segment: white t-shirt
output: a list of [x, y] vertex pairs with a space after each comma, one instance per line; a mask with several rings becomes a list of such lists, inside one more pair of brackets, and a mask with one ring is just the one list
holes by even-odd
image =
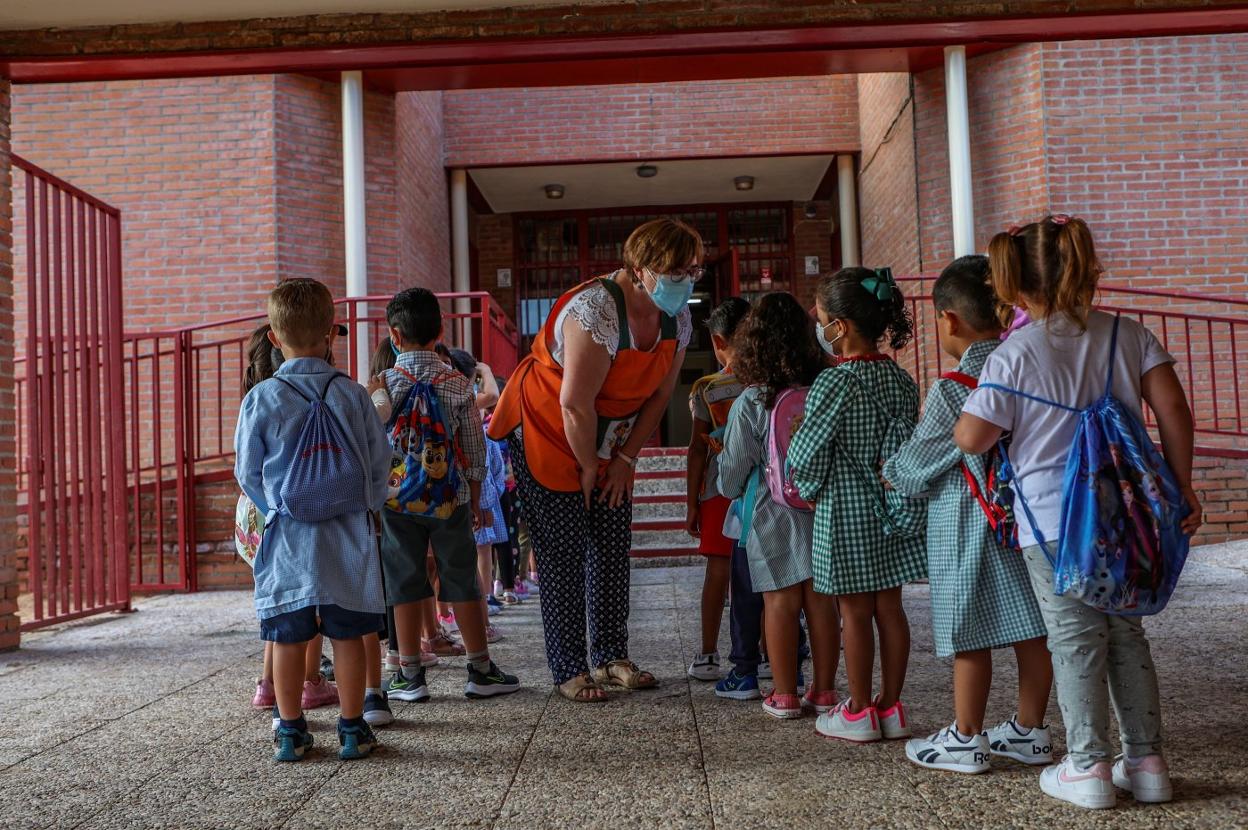
[[[989, 357], [979, 377], [980, 388], [974, 390], [962, 410], [1013, 433], [1009, 454], [1017, 476], [1016, 487], [1026, 498], [1045, 541], [1056, 542], [1060, 529], [1062, 489], [1067, 458], [1074, 438], [1079, 415], [999, 390], [982, 388], [986, 383], [996, 384], [1080, 409], [1093, 404], [1104, 392], [1107, 377], [1114, 315], [1094, 311], [1089, 318], [1087, 331], [1081, 333], [1073, 321], [1065, 317], [1055, 318], [1049, 326], [1044, 320], [1035, 321], [1015, 332]], [[1122, 317], [1115, 354], [1112, 394], [1137, 416], [1142, 418], [1140, 379], [1154, 367], [1175, 361], [1149, 330], [1133, 319]], [[1039, 543], [1017, 499], [1020, 544], [1025, 547]]]

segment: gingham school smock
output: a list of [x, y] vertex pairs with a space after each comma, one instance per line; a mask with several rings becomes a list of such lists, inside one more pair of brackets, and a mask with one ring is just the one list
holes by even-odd
[[[985, 456], [965, 456], [953, 441], [953, 429], [971, 390], [955, 380], [941, 379], [934, 382], [927, 397], [922, 418], [913, 435], [884, 465], [883, 475], [903, 495], [928, 498], [927, 553], [936, 655], [946, 658], [957, 653], [998, 647], [1047, 635], [1022, 554], [999, 545], [979, 505], [969, 489], [960, 466], [964, 460], [982, 487], [987, 479]], [[999, 339], [972, 344], [963, 355], [956, 371], [977, 378], [990, 354], [1000, 345]]]
[[847, 454], [857, 457], [868, 470], [877, 470], [882, 460], [878, 455], [887, 424], [877, 405], [864, 395], [861, 384], [865, 384], [894, 414], [917, 420], [918, 390], [913, 379], [890, 358], [874, 360], [850, 360], [821, 372], [808, 394], [803, 423], [794, 436], [787, 455], [793, 478], [803, 498], [816, 503], [813, 544], [814, 588], [821, 593], [835, 595], [880, 591], [926, 577], [926, 559], [923, 538], [888, 536], [874, 509], [882, 495], [882, 484], [868, 484], [856, 470]]
[[[760, 592], [778, 590], [811, 579], [812, 513], [792, 509], [773, 501], [764, 475], [756, 492], [751, 529], [745, 546], [753, 591]], [[735, 401], [729, 414], [719, 460], [718, 488], [723, 496], [732, 499], [742, 496], [756, 468], [767, 463], [767, 441], [770, 413], [766, 410], [758, 387], [748, 387]]]

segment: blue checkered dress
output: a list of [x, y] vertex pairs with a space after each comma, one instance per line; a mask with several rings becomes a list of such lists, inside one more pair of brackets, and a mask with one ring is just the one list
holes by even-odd
[[[953, 442], [953, 429], [971, 390], [954, 380], [940, 379], [932, 386], [925, 403], [923, 417], [910, 440], [884, 465], [883, 474], [903, 495], [928, 498], [927, 553], [936, 655], [946, 658], [956, 653], [998, 647], [1047, 635], [1022, 556], [998, 545], [982, 511], [966, 484], [960, 465], [964, 459], [982, 486], [986, 479], [985, 457], [963, 455]], [[956, 371], [977, 378], [985, 362], [1001, 341], [993, 340], [973, 344], [963, 356]]]

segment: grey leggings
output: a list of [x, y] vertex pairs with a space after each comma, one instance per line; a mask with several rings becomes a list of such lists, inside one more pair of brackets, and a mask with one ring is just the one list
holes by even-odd
[[1157, 675], [1140, 618], [1105, 614], [1077, 599], [1055, 595], [1053, 588], [1053, 570], [1039, 544], [1022, 551], [1047, 629], [1059, 705], [1066, 728], [1068, 751], [1078, 768], [1085, 769], [1098, 762], [1112, 760], [1115, 754], [1109, 739], [1109, 707], [1111, 702], [1120, 727], [1123, 754], [1135, 760], [1161, 751], [1161, 717]]

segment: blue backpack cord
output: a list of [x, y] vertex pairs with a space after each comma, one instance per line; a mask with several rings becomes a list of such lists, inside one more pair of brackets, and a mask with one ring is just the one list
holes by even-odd
[[1140, 615], [1157, 613], [1167, 605], [1187, 557], [1191, 539], [1179, 527], [1187, 509], [1176, 480], [1140, 421], [1111, 395], [1120, 316], [1114, 322], [1106, 386], [1099, 399], [1082, 410], [997, 384], [980, 384], [980, 388], [992, 388], [1081, 416], [1068, 456], [1062, 489], [1061, 536], [1056, 553], [1045, 539], [1016, 477], [1003, 440], [998, 442], [1003, 473], [1009, 477], [1037, 541], [1054, 571], [1054, 593], [1060, 596], [1068, 593], [1108, 615]]

